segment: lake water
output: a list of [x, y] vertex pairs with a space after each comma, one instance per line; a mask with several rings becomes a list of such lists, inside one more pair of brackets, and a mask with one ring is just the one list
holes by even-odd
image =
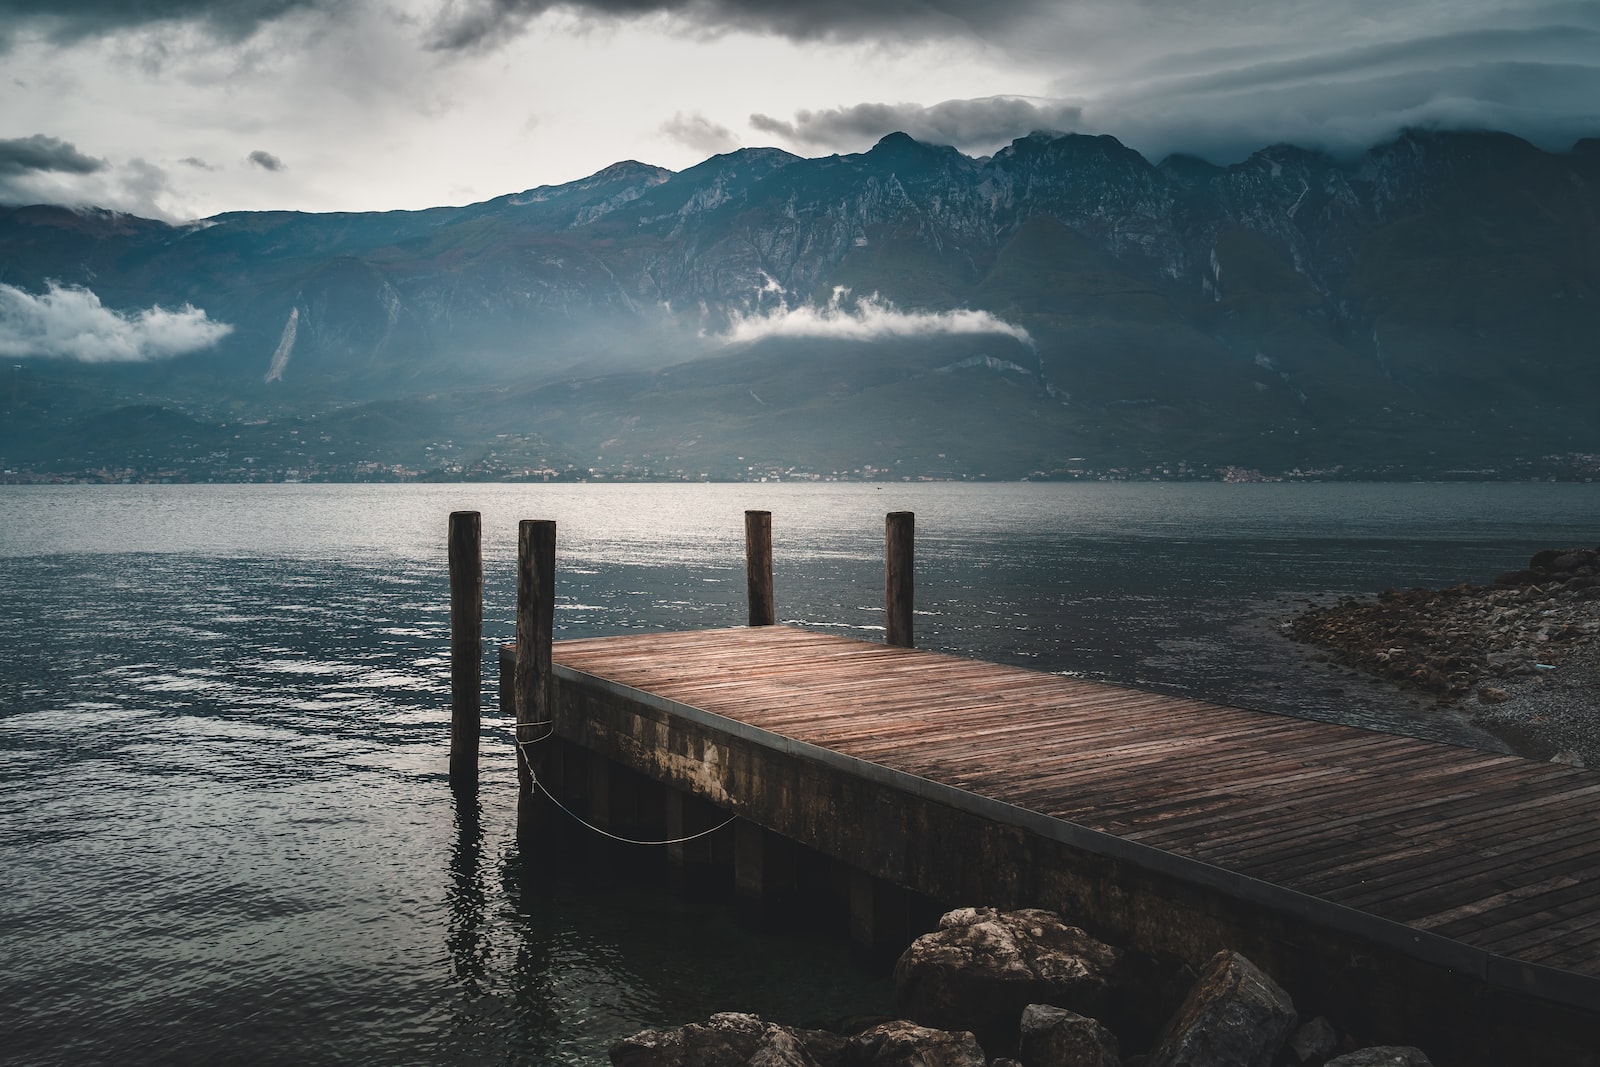
[[744, 485], [658, 486], [128, 486], [0, 488], [0, 1062], [602, 1064], [607, 1042], [646, 1026], [673, 1025], [735, 1008], [803, 1024], [887, 1009], [887, 983], [852, 969], [842, 943], [752, 934], [721, 909], [544, 865], [516, 849], [512, 749], [496, 717], [486, 725], [479, 793], [457, 797], [446, 784], [448, 601], [443, 538], [451, 509], [484, 512], [487, 647], [513, 635], [516, 520], [558, 521], [557, 638], [743, 623], [742, 510], [772, 510], [779, 620], [869, 638], [881, 636], [883, 514], [917, 512], [917, 640], [922, 647], [1467, 743], [1492, 744], [1460, 720], [1318, 667], [1276, 636], [1276, 622], [1314, 594], [1486, 580], [1542, 548], [1600, 541], [1600, 493], [1586, 485]]

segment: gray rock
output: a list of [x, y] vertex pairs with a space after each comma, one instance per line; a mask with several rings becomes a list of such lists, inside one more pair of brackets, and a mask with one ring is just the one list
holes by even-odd
[[1038, 1004], [1026, 1006], [1021, 1017], [1018, 1057], [1023, 1067], [1121, 1067], [1119, 1044], [1115, 1036], [1097, 1021], [1063, 1008]]
[[1410, 1046], [1375, 1046], [1345, 1054], [1329, 1062], [1325, 1067], [1432, 1067], [1431, 1061], [1421, 1050]]
[[1592, 564], [1594, 560], [1594, 553], [1586, 550], [1576, 550], [1559, 556], [1550, 563], [1550, 570], [1561, 572], [1571, 572]]
[[1270, 1067], [1276, 1054], [1282, 1049], [1296, 1021], [1296, 1012], [1286, 991], [1241, 954], [1225, 950], [1214, 956], [1174, 1018], [1169, 1023], [1148, 1060], [1148, 1067]]
[[827, 1032], [794, 1029], [766, 1022], [756, 1016], [742, 1013], [718, 1013], [703, 1023], [692, 1023], [675, 1030], [645, 1031], [614, 1043], [608, 1051], [613, 1067], [843, 1067], [845, 1040]]
[[1121, 952], [1062, 922], [1056, 914], [1034, 908], [1003, 913], [991, 908], [962, 908], [944, 915], [939, 929], [916, 940], [894, 967], [895, 997], [900, 1014], [927, 1025], [974, 1031], [987, 1044], [1008, 1046], [1015, 1041], [1021, 1012], [1028, 1004], [1050, 1004], [1093, 1017], [1099, 1014], [1121, 958]]
[[1329, 1020], [1322, 1016], [1318, 1016], [1297, 1029], [1290, 1038], [1289, 1045], [1298, 1063], [1308, 1065], [1324, 1064], [1335, 1052], [1338, 1044], [1337, 1033]]
[[986, 1067], [986, 1056], [971, 1032], [942, 1030], [918, 1025], [906, 1020], [899, 1020], [874, 1027], [849, 1039], [846, 1045], [844, 1062], [850, 1067]]
[[775, 1027], [747, 1062], [747, 1067], [820, 1067], [816, 1058], [810, 1055], [808, 1047], [795, 1031]]

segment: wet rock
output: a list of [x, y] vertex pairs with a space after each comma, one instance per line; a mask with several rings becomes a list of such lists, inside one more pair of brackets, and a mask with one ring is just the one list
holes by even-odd
[[1099, 1014], [1121, 958], [1121, 952], [1062, 922], [1056, 914], [1035, 908], [1003, 913], [991, 908], [964, 908], [943, 915], [938, 931], [922, 936], [907, 949], [893, 969], [897, 1009], [908, 1018], [923, 1023], [971, 1030], [995, 1049], [1009, 1049], [1015, 1042], [1022, 1010], [1029, 1004], [1050, 1004], [1093, 1017]]
[[1490, 704], [1502, 703], [1509, 699], [1509, 695], [1506, 690], [1496, 687], [1483, 686], [1477, 690], [1477, 698], [1481, 703]]
[[1117, 1038], [1096, 1020], [1059, 1007], [1035, 1004], [1026, 1007], [1021, 1016], [1018, 1055], [1022, 1067], [1120, 1067], [1121, 1061]]
[[1329, 1061], [1325, 1067], [1432, 1067], [1431, 1062], [1421, 1050], [1410, 1046], [1375, 1046], [1346, 1054]]
[[608, 1051], [613, 1067], [844, 1067], [846, 1040], [830, 1033], [785, 1027], [763, 1021], [755, 1015], [729, 1012], [713, 1015], [705, 1023], [692, 1023], [674, 1030], [645, 1031], [614, 1043]]
[[1290, 1039], [1289, 1046], [1297, 1063], [1309, 1067], [1320, 1067], [1334, 1054], [1338, 1045], [1337, 1033], [1329, 1020], [1321, 1015], [1296, 1029]]
[[1271, 1067], [1275, 1057], [1284, 1046], [1296, 1022], [1296, 1012], [1286, 991], [1241, 954], [1224, 950], [1213, 958], [1170, 1023], [1147, 1061], [1147, 1067]]
[[986, 1057], [975, 1036], [969, 1032], [944, 1030], [921, 1026], [905, 1019], [879, 1025], [849, 1039], [845, 1046], [844, 1063], [848, 1067], [985, 1067]]

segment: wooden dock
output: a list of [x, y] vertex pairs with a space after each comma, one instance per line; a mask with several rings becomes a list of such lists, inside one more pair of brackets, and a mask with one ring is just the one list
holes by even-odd
[[[1383, 972], [1416, 988], [1414, 967], [1437, 970], [1481, 1003], [1483, 988], [1511, 994], [1516, 1004], [1576, 1007], [1579, 1020], [1600, 1021], [1600, 779], [1592, 771], [779, 626], [561, 641], [554, 646], [555, 719], [560, 736], [807, 844], [866, 865], [874, 875], [951, 903], [1038, 903], [1160, 950], [1201, 954], [1239, 938], [1288, 942], [1287, 950], [1252, 944], [1257, 954], [1279, 955], [1275, 973], [1293, 973], [1295, 954], [1369, 953], [1364, 982]], [[871, 842], [825, 825], [830, 816], [853, 821], [898, 794], [1062, 845], [1081, 860], [1065, 860], [1087, 874], [1043, 879], [991, 869], [1008, 863], [1059, 864], [1030, 844], [1007, 856], [951, 827], [912, 820], [931, 839], [901, 840], [908, 827], [890, 824]], [[740, 744], [821, 766], [869, 786], [875, 795], [853, 812], [804, 794], [841, 788], [822, 773], [744, 764], [729, 749]], [[1162, 898], [1162, 909], [1116, 901], [1118, 894]], [[873, 849], [901, 855], [873, 864]], [[1406, 966], [1370, 962], [1393, 955]]]
[[[627, 830], [666, 845], [673, 870], [725, 870], [741, 899], [793, 904], [815, 895], [843, 900], [853, 939], [875, 947], [904, 947], [932, 906], [1044, 907], [1143, 957], [1199, 968], [1222, 947], [1243, 952], [1290, 990], [1305, 1018], [1326, 1013], [1371, 1044], [1421, 1044], [1440, 1066], [1600, 1067], [1600, 775], [1588, 770], [913, 650], [911, 514], [891, 513], [886, 521], [885, 645], [773, 624], [770, 515], [746, 513], [750, 627], [553, 642], [555, 523], [520, 523], [516, 645], [500, 649], [501, 708], [516, 716], [524, 830], [547, 824], [558, 808], [610, 837]], [[471, 632], [481, 605], [474, 552], [453, 576], [452, 626]], [[475, 740], [476, 701], [456, 701], [457, 737]], [[452, 775], [476, 773], [465, 758]]]

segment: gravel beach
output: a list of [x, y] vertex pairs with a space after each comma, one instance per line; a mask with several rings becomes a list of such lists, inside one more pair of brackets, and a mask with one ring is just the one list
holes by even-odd
[[1600, 549], [1551, 549], [1534, 555], [1526, 569], [1502, 574], [1487, 586], [1460, 585], [1444, 589], [1387, 590], [1371, 597], [1347, 597], [1300, 612], [1282, 625], [1286, 637], [1320, 649], [1329, 660], [1415, 697], [1431, 697], [1440, 712], [1462, 714], [1476, 727], [1501, 739], [1514, 752], [1532, 758], [1600, 769]]
[[1536, 759], [1552, 759], [1578, 766], [1600, 769], [1600, 642], [1591, 638], [1570, 648], [1558, 664], [1535, 675], [1509, 679], [1497, 688], [1506, 694], [1506, 700], [1494, 703], [1468, 702], [1475, 724], [1505, 739], [1515, 752]]

